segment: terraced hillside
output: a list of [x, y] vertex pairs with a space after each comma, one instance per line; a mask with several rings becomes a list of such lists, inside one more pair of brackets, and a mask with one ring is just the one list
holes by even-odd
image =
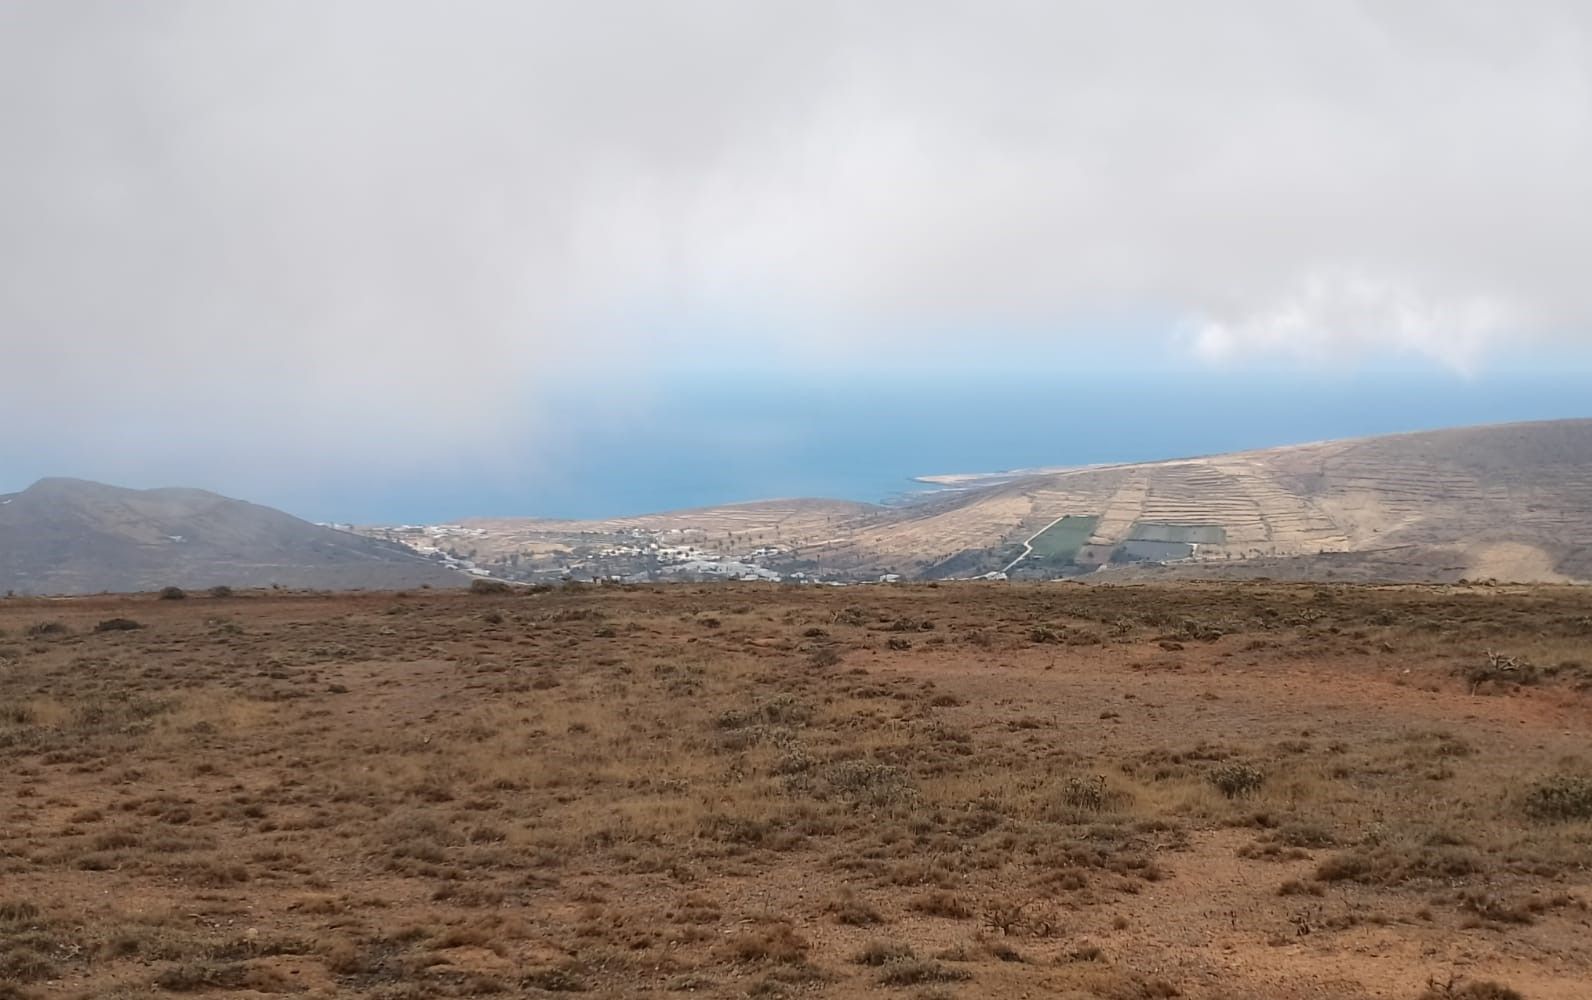
[[1338, 567], [1355, 563], [1408, 564], [1398, 575], [1546, 580], [1585, 579], [1592, 533], [1592, 421], [1564, 421], [1453, 430], [1324, 443], [1177, 461], [1042, 473], [940, 499], [928, 508], [858, 533], [853, 557], [865, 562], [870, 549], [898, 560], [907, 552], [919, 553], [921, 571], [933, 574], [937, 562], [994, 563], [978, 554], [997, 551], [1060, 516], [1099, 515], [1097, 529], [1075, 562], [1080, 569], [1145, 560], [1183, 559], [1182, 569], [1210, 572], [1258, 561], [1305, 560]]

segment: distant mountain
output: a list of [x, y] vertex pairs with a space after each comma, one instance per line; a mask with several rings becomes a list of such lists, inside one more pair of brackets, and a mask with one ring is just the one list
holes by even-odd
[[[969, 577], [1003, 572], [1013, 577], [1271, 576], [1281, 579], [1432, 581], [1492, 578], [1511, 581], [1592, 581], [1592, 420], [1566, 420], [1413, 433], [1155, 462], [928, 478], [949, 488], [897, 506], [876, 506], [813, 500], [767, 502], [601, 521], [481, 520], [441, 530], [463, 534], [478, 563], [498, 574], [533, 579], [556, 574], [666, 578], [707, 559], [754, 566], [786, 576], [838, 580]], [[405, 538], [402, 533], [373, 531], [378, 537]]]
[[320, 589], [393, 588], [422, 585], [459, 586], [468, 579], [398, 545], [312, 524], [276, 510], [195, 489], [130, 490], [81, 480], [54, 478], [42, 480], [20, 493], [0, 495], [0, 590], [26, 594], [62, 594], [150, 590], [168, 586], [188, 588], [281, 586]]

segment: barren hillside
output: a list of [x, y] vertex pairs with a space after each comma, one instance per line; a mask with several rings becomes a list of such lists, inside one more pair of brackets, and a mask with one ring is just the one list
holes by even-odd
[[6, 1000], [216, 998], [652, 997], [1147, 1000], [1584, 1000], [1592, 973], [1592, 756], [1588, 750], [1592, 590], [1566, 587], [1384, 588], [1186, 584], [1136, 587], [1018, 584], [863, 587], [565, 587], [515, 593], [275, 594], [165, 601], [146, 596], [0, 600], [0, 982]]
[[46, 479], [19, 493], [0, 496], [0, 592], [59, 594], [151, 590], [167, 586], [198, 588], [215, 586], [254, 587], [274, 585], [334, 589], [461, 585], [465, 579], [399, 546], [312, 524], [273, 509], [193, 489], [131, 490], [73, 479]]

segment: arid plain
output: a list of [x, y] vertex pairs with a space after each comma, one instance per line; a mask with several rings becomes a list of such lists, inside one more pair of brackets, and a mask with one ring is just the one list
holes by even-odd
[[1592, 967], [1592, 591], [1571, 587], [1360, 587], [1262, 584], [950, 584], [835, 588], [767, 585], [569, 587], [500, 593], [245, 594], [0, 600], [0, 998], [220, 996], [370, 997], [527, 996], [1253, 998], [1585, 998]]

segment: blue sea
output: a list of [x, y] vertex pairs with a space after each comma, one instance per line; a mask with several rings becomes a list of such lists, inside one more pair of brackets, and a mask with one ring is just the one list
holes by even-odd
[[507, 446], [488, 464], [437, 458], [416, 474], [379, 480], [328, 481], [263, 499], [316, 519], [389, 523], [451, 520], [474, 515], [604, 517], [771, 497], [816, 496], [879, 502], [926, 488], [912, 477], [929, 474], [1173, 458], [1337, 438], [1486, 423], [1592, 416], [1592, 385], [1585, 374], [1513, 374], [1474, 378], [1443, 374], [1223, 376], [1196, 372], [1180, 377], [1079, 372], [1073, 374], [851, 378], [718, 375], [674, 378], [614, 417], [604, 396], [576, 389], [535, 403], [537, 432]]

